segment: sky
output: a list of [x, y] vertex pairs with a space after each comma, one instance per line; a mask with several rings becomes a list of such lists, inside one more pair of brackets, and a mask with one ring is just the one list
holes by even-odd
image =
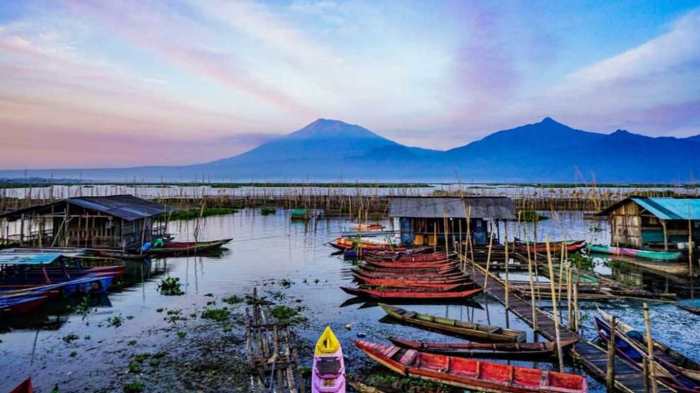
[[120, 1], [74, 0], [9, 0], [0, 2], [0, 169], [114, 167], [205, 162], [237, 154], [275, 137], [300, 128], [318, 118], [331, 118], [358, 124], [401, 143], [428, 148], [445, 149], [462, 145], [494, 132], [550, 117], [579, 129], [606, 132], [622, 129], [653, 136], [687, 136], [700, 134], [700, 1], [435, 1], [364, 1], [304, 0], [249, 2], [241, 0]]

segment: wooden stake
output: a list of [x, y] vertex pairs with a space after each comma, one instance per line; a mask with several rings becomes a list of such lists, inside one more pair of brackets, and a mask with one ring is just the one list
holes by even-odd
[[647, 352], [649, 367], [649, 384], [651, 385], [651, 389], [652, 393], [657, 393], [657, 388], [655, 372], [654, 352], [653, 337], [652, 339], [651, 326], [648, 304], [643, 302], [643, 313], [645, 325], [645, 335], [647, 347]]
[[559, 316], [557, 302], [556, 291], [554, 281], [554, 274], [549, 241], [545, 237], [547, 255], [548, 265], [550, 277], [550, 286], [552, 298], [553, 311], [553, 315], [555, 331], [555, 343], [557, 350], [557, 355], [559, 366], [559, 371], [563, 371], [563, 358], [562, 349], [560, 343], [560, 337]]
[[508, 242], [509, 244], [508, 235], [508, 222], [506, 219], [504, 222], [505, 250], [505, 306], [506, 310], [509, 310], [509, 294], [510, 290], [509, 285], [509, 255]]
[[617, 322], [615, 316], [612, 316], [610, 323], [610, 333], [608, 342], [607, 355], [606, 385], [608, 392], [612, 392], [614, 390], [615, 374], [615, 364], [616, 334], [616, 326]]
[[[492, 249], [493, 239], [493, 232], [490, 232], [489, 245], [488, 244], [487, 257], [486, 270], [483, 288], [483, 291], [486, 291], [488, 281], [490, 265]], [[475, 263], [477, 262], [473, 261], [471, 262]]]
[[538, 329], [537, 317], [536, 308], [535, 289], [534, 284], [532, 266], [531, 253], [529, 240], [526, 240], [527, 255], [528, 261], [528, 276], [530, 287], [531, 307], [533, 327], [533, 331], [537, 331]]

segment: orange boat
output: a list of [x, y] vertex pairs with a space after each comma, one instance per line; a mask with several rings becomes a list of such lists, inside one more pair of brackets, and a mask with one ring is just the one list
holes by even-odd
[[463, 273], [457, 271], [437, 272], [434, 271], [430, 272], [421, 272], [400, 270], [398, 271], [390, 271], [380, 270], [378, 271], [353, 268], [352, 273], [355, 277], [366, 278], [386, 278], [395, 279], [418, 280], [447, 280], [457, 278], [461, 278], [465, 276]]
[[343, 291], [354, 296], [370, 298], [380, 300], [387, 300], [391, 301], [402, 300], [464, 300], [473, 296], [481, 292], [482, 288], [472, 288], [459, 291], [451, 290], [442, 291], [428, 288], [412, 288], [390, 289], [385, 290], [341, 287]]
[[480, 391], [530, 393], [540, 392], [563, 393], [587, 393], [587, 383], [585, 378], [579, 375], [487, 362], [479, 360], [426, 353], [411, 349], [405, 349], [390, 345], [384, 345], [361, 340], [355, 342], [357, 347], [378, 363], [401, 375], [423, 379], [447, 384], [460, 388]]

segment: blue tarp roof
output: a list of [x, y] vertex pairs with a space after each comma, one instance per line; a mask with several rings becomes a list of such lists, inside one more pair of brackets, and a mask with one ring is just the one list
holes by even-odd
[[37, 253], [15, 252], [0, 252], [0, 265], [41, 265], [50, 264], [54, 262], [63, 255], [60, 253]]
[[650, 213], [662, 220], [700, 220], [700, 199], [660, 198], [662, 197], [644, 198], [635, 197], [631, 199]]

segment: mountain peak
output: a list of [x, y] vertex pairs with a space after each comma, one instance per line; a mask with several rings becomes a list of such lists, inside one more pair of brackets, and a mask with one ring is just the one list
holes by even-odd
[[289, 137], [298, 138], [317, 138], [321, 139], [332, 138], [361, 138], [384, 139], [380, 136], [365, 128], [338, 120], [331, 119], [319, 118], [301, 129], [289, 135]]
[[547, 116], [548, 117], [544, 117], [540, 122], [540, 124], [545, 125], [564, 125], [564, 124], [557, 121], [551, 117]]

